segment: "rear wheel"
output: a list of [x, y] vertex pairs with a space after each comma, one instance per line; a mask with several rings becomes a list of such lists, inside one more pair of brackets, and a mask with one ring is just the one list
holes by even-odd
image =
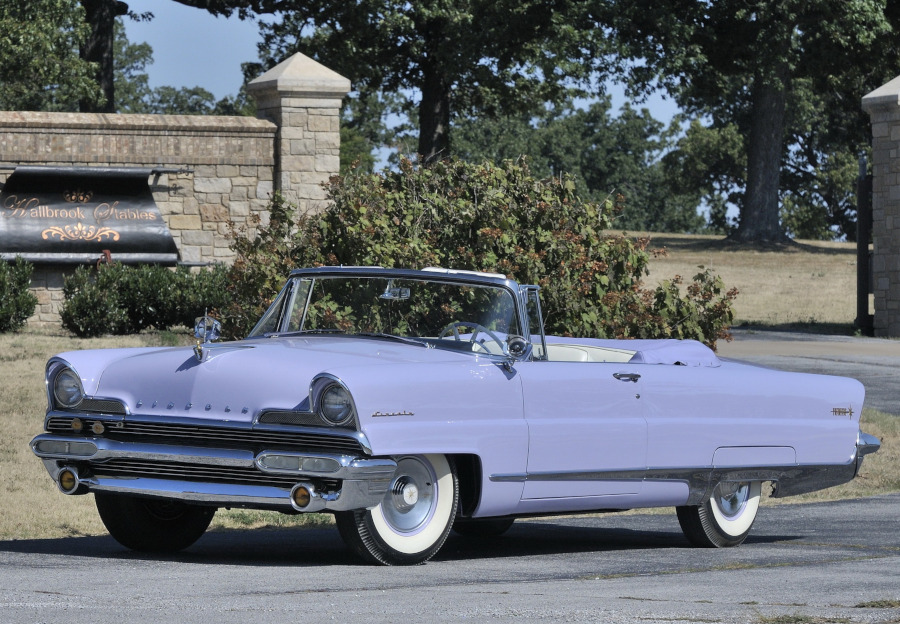
[[345, 543], [360, 556], [370, 562], [388, 565], [407, 565], [423, 563], [432, 557], [445, 542], [455, 518], [458, 500], [458, 482], [454, 464], [451, 459], [443, 455], [423, 455], [396, 457], [398, 466], [389, 489], [381, 503], [372, 509], [335, 513], [336, 521], [341, 536]]
[[701, 547], [725, 547], [736, 546], [742, 543], [749, 533], [757, 514], [761, 491], [761, 482], [746, 482], [742, 483], [721, 483], [716, 486], [710, 499], [699, 506], [683, 506], [677, 508], [677, 516], [684, 534], [693, 545]]
[[134, 497], [105, 493], [95, 493], [95, 502], [102, 521], [113, 538], [127, 548], [144, 552], [175, 552], [188, 547], [201, 537], [209, 525], [216, 511], [214, 507], [203, 507], [175, 501]]

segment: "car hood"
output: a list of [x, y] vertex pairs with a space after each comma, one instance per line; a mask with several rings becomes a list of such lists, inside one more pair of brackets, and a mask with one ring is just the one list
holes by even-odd
[[87, 395], [122, 400], [131, 414], [202, 418], [235, 421], [250, 421], [260, 411], [268, 409], [308, 409], [308, 393], [311, 379], [319, 373], [330, 372], [339, 376], [341, 368], [470, 360], [474, 356], [375, 339], [321, 336], [254, 340], [204, 345], [202, 360], [198, 360], [192, 348], [134, 349], [121, 350], [121, 357], [116, 357], [116, 351], [85, 351], [68, 353], [58, 356], [71, 364], [82, 378]]

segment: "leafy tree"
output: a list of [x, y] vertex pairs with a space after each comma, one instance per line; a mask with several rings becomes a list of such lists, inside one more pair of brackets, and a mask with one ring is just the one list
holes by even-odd
[[3, 0], [0, 4], [0, 109], [13, 110], [76, 111], [80, 101], [98, 101], [102, 96], [94, 78], [94, 66], [79, 57], [78, 50], [90, 33], [84, 23], [84, 10], [76, 0]]
[[375, 158], [372, 152], [372, 146], [361, 133], [347, 126], [342, 123], [340, 130], [340, 173], [347, 174], [356, 169], [365, 172], [373, 172], [375, 165]]
[[714, 233], [731, 234], [735, 225], [728, 220], [727, 211], [729, 206], [737, 205], [741, 202], [742, 191], [746, 178], [746, 161], [743, 137], [736, 125], [727, 125], [720, 128], [704, 126], [699, 120], [693, 120], [674, 146], [662, 159], [665, 183], [665, 191], [677, 197], [682, 197], [695, 206], [701, 203], [708, 209], [709, 215], [706, 230]]
[[119, 0], [79, 0], [84, 10], [84, 19], [89, 28], [88, 35], [82, 43], [80, 53], [82, 59], [93, 64], [96, 68], [96, 79], [104, 96], [100, 99], [83, 98], [80, 104], [81, 112], [115, 112], [114, 77], [114, 41], [115, 21], [117, 17], [128, 13], [128, 4]]
[[[733, 125], [745, 136], [746, 173], [740, 205], [740, 223], [733, 237], [742, 241], [779, 241], [784, 235], [779, 220], [779, 191], [782, 187], [785, 161], [801, 154], [804, 141], [816, 136], [817, 157], [801, 163], [811, 171], [817, 160], [842, 149], [852, 151], [869, 130], [858, 105], [860, 96], [900, 71], [900, 6], [880, 0], [767, 0], [681, 0], [665, 3], [649, 0], [595, 0], [595, 18], [612, 30], [623, 58], [641, 59], [628, 67], [630, 78], [639, 88], [663, 85], [689, 114], [709, 119], [713, 129], [723, 130]], [[793, 114], [800, 94], [813, 94], [826, 112], [806, 134]]]
[[850, 81], [858, 84], [853, 106], [847, 106], [840, 100], [843, 95], [831, 89], [821, 91], [813, 87], [810, 80], [795, 80], [791, 102], [789, 106], [788, 149], [782, 165], [781, 214], [785, 229], [794, 237], [828, 239], [838, 236], [851, 240], [856, 240], [856, 190], [859, 154], [868, 152], [871, 133], [869, 120], [859, 104], [859, 99], [868, 89], [854, 76]]
[[461, 120], [454, 133], [453, 150], [456, 155], [471, 162], [512, 160], [525, 155], [535, 175], [547, 177], [571, 174], [579, 194], [594, 201], [602, 201], [611, 196], [620, 195], [625, 209], [616, 217], [615, 227], [651, 231], [699, 231], [703, 226], [703, 220], [697, 213], [699, 194], [671, 193], [672, 182], [666, 179], [667, 171], [663, 165], [662, 155], [673, 147], [674, 134], [680, 131], [676, 124], [668, 129], [645, 109], [638, 111], [626, 105], [617, 117], [612, 117], [610, 99], [606, 97], [592, 103], [585, 109], [570, 105], [543, 111], [539, 117], [522, 116], [515, 118]]
[[148, 43], [132, 43], [128, 40], [124, 25], [117, 19], [115, 27], [114, 54], [114, 77], [115, 111], [122, 113], [150, 113], [148, 104], [152, 94], [152, 90], [149, 86], [149, 77], [146, 71], [147, 67], [153, 63], [153, 49]]
[[469, 0], [465, 2], [447, 3], [422, 0], [400, 3], [377, 0], [343, 2], [332, 0], [177, 0], [183, 4], [203, 8], [215, 14], [277, 13], [281, 19], [260, 24], [264, 39], [259, 48], [265, 65], [271, 66], [299, 50], [349, 78], [363, 100], [369, 101], [380, 94], [396, 95], [401, 109], [418, 127], [418, 152], [428, 160], [450, 154], [450, 125], [460, 116], [476, 114], [488, 117], [532, 112], [536, 104], [565, 100], [589, 79], [592, 66], [602, 57], [606, 39], [587, 19], [581, 0]]
[[215, 108], [215, 98], [213, 94], [202, 87], [184, 88], [177, 89], [170, 86], [162, 86], [155, 89], [150, 99], [150, 112], [156, 113], [207, 114]]
[[789, 165], [785, 172], [786, 181], [782, 195], [781, 218], [786, 231], [793, 237], [808, 239], [831, 240], [838, 236], [842, 236], [851, 241], [856, 241], [856, 223], [854, 218], [856, 207], [856, 189], [858, 173], [858, 163], [856, 154], [845, 152], [830, 154], [814, 154], [814, 160], [818, 165], [814, 168], [793, 168]]

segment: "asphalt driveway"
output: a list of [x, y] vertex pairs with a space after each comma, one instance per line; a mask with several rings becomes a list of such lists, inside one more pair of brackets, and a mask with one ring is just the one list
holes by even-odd
[[452, 535], [436, 558], [423, 566], [390, 568], [362, 565], [343, 546], [335, 529], [211, 531], [183, 553], [158, 558], [127, 551], [107, 536], [0, 542], [0, 623], [120, 624], [134, 622], [190, 622], [194, 624], [244, 624], [248, 622], [567, 622], [667, 624], [674, 622], [704, 622], [728, 624], [900, 622], [900, 542], [897, 526], [900, 493], [861, 500], [764, 508], [745, 544], [735, 549], [701, 549], [689, 547], [672, 512], [660, 515], [612, 515], [518, 521], [504, 537], [480, 540]]

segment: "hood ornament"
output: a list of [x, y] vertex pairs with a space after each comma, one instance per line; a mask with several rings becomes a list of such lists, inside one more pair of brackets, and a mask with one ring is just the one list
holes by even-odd
[[202, 361], [204, 355], [203, 344], [215, 341], [219, 339], [221, 332], [221, 323], [217, 320], [207, 315], [195, 319], [194, 335], [196, 339], [196, 344], [193, 349], [195, 357], [198, 361]]

